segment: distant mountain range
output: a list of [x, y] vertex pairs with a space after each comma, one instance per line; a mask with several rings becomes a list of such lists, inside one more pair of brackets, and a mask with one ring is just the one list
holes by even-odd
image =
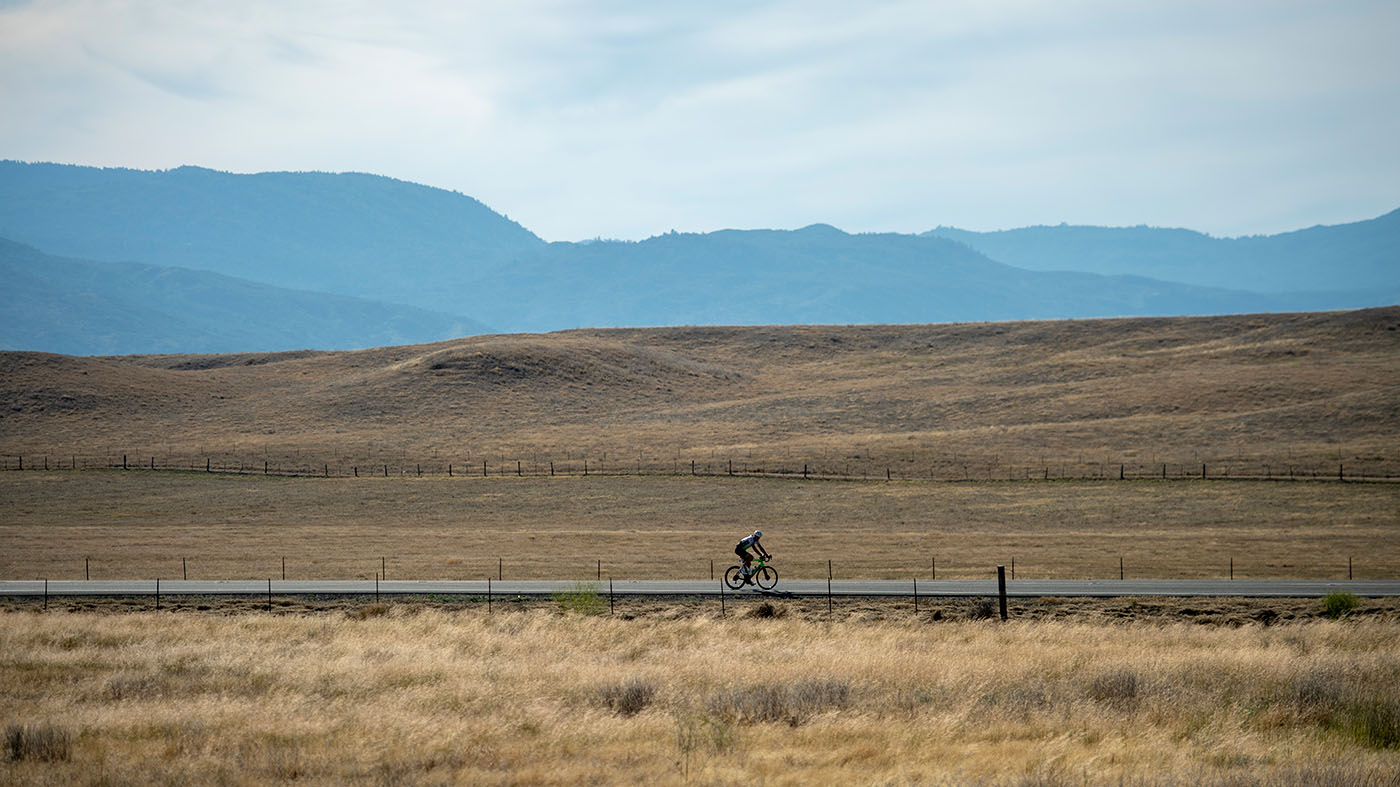
[[191, 167], [159, 172], [0, 162], [0, 238], [7, 292], [0, 300], [0, 346], [81, 354], [175, 351], [331, 349], [432, 341], [492, 329], [515, 332], [584, 327], [692, 324], [897, 323], [1340, 309], [1400, 303], [1400, 211], [1369, 221], [1258, 238], [1218, 239], [1188, 231], [1145, 228], [1041, 227], [977, 234], [943, 226], [924, 235], [848, 234], [821, 224], [794, 231], [764, 230], [662, 235], [639, 242], [548, 243], [468, 196], [372, 175], [308, 173], [229, 174]]
[[1400, 283], [1400, 209], [1374, 219], [1336, 226], [1322, 226], [1276, 235], [1220, 239], [1189, 230], [1136, 227], [1041, 226], [981, 233], [942, 226], [923, 235], [953, 239], [1006, 264], [1037, 271], [1075, 271], [1113, 275], [1130, 274], [1202, 286], [1274, 293], [1380, 288], [1394, 291]]
[[149, 353], [228, 353], [254, 349], [273, 350], [315, 347], [366, 347], [419, 343], [427, 336], [460, 336], [491, 331], [480, 323], [416, 308], [323, 293], [290, 290], [207, 272], [134, 263], [105, 263], [51, 256], [0, 238], [0, 276], [6, 284], [0, 294], [0, 312], [6, 324], [0, 334], [0, 350], [34, 349], [77, 355]]

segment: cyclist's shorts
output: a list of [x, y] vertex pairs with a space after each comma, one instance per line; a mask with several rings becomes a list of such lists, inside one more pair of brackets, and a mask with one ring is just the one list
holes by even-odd
[[735, 552], [740, 558], [745, 559], [751, 559], [751, 557], [746, 549], [741, 545], [736, 545]]

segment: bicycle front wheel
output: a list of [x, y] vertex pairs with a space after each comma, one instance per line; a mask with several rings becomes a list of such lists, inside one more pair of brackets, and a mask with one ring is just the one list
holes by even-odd
[[770, 566], [765, 566], [756, 573], [756, 581], [759, 587], [765, 590], [771, 590], [775, 585], [778, 579], [778, 574], [776, 570]]
[[725, 573], [724, 578], [725, 584], [731, 589], [736, 590], [744, 585], [744, 576], [740, 566], [735, 565], [728, 568]]

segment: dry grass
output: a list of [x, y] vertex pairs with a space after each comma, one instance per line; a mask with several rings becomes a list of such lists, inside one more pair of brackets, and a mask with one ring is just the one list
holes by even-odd
[[718, 573], [734, 561], [732, 545], [741, 534], [760, 526], [785, 578], [823, 577], [832, 559], [837, 578], [928, 578], [933, 557], [940, 578], [989, 576], [996, 565], [1015, 562], [1017, 578], [1117, 578], [1121, 556], [1127, 577], [1223, 577], [1233, 557], [1235, 577], [1345, 578], [1350, 557], [1355, 578], [1400, 577], [1400, 484], [1286, 484], [1259, 482], [1063, 482], [1051, 483], [803, 482], [798, 480], [657, 478], [297, 479], [107, 472], [0, 473], [0, 576], [7, 578], [83, 578], [85, 556], [94, 579], [182, 577], [182, 557], [191, 578], [280, 578], [284, 556], [289, 579], [375, 577], [385, 556], [390, 579], [479, 579], [497, 574], [499, 557], [506, 578], [595, 579], [599, 565], [616, 578], [708, 578], [712, 559]]
[[0, 352], [0, 451], [35, 465], [69, 463], [74, 455], [180, 466], [277, 467], [346, 474], [391, 466], [393, 473], [474, 469], [547, 471], [551, 461], [562, 470], [681, 472], [737, 468], [879, 477], [1023, 478], [1029, 475], [1116, 475], [1121, 462], [1131, 474], [1192, 475], [1206, 462], [1212, 473], [1334, 476], [1340, 463], [1354, 472], [1400, 475], [1396, 418], [1400, 401], [1400, 306], [1344, 313], [908, 326], [630, 329], [477, 337], [430, 345], [349, 352], [257, 355], [82, 358]]
[[1395, 720], [1400, 704], [1400, 623], [1393, 618], [1213, 628], [1180, 623], [930, 622], [930, 617], [813, 621], [801, 610], [765, 616], [685, 612], [628, 619], [535, 609], [486, 616], [480, 608], [448, 611], [393, 605], [383, 614], [189, 616], [0, 613], [0, 716], [9, 728], [40, 729], [69, 742], [67, 758], [10, 758], [0, 764], [0, 782], [15, 784], [127, 783], [488, 784], [658, 783], [1079, 784], [1393, 784], [1400, 776]]

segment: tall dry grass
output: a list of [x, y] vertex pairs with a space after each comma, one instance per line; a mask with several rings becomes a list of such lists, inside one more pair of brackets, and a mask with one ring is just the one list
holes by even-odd
[[6, 614], [0, 620], [0, 718], [8, 728], [48, 729], [70, 741], [67, 758], [8, 757], [0, 766], [0, 781], [16, 784], [122, 783], [495, 784], [659, 783], [1064, 784], [1394, 784], [1400, 777], [1400, 745], [1394, 737], [1400, 698], [1400, 625], [1392, 621], [1327, 621], [1270, 627], [1215, 628], [1186, 625], [891, 621], [822, 623], [775, 611], [725, 619], [693, 614], [632, 619], [541, 611], [493, 615], [382, 607], [362, 615], [189, 617], [172, 615]]

